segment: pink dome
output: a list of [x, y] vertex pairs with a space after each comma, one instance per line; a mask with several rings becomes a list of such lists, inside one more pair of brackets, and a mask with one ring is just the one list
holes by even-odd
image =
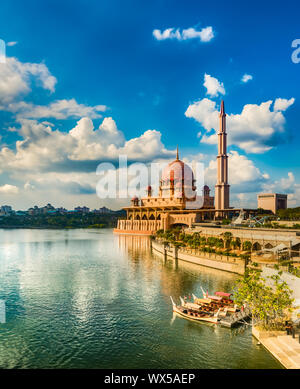
[[194, 176], [192, 170], [188, 165], [183, 162], [179, 160], [174, 160], [173, 162], [169, 163], [167, 167], [163, 170], [161, 179], [163, 184], [166, 184], [170, 181], [168, 180], [173, 181], [174, 179], [174, 184], [182, 184], [182, 181], [184, 178], [185, 184], [189, 185], [193, 185], [194, 180]]

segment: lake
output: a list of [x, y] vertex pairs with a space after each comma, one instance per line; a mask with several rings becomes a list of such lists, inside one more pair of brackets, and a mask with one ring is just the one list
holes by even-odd
[[180, 296], [187, 296], [193, 293], [200, 296], [200, 285], [211, 293], [217, 290], [232, 291], [237, 275], [182, 262], [167, 261], [151, 252], [149, 237], [112, 235], [112, 229], [94, 230], [90, 229], [62, 230], [6, 229], [0, 231], [0, 299], [6, 300], [6, 324], [0, 324], [0, 368], [197, 368], [201, 369], [224, 368], [257, 368], [262, 369], [281, 368], [280, 364], [251, 337], [251, 328], [247, 326], [229, 329], [209, 324], [194, 323], [173, 315], [170, 295], [178, 302]]

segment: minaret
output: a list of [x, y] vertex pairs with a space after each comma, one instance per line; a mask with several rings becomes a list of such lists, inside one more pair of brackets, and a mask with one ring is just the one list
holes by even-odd
[[[230, 186], [228, 184], [228, 167], [227, 144], [226, 121], [226, 116], [224, 102], [222, 99], [221, 106], [221, 110], [219, 115], [220, 119], [220, 128], [218, 136], [218, 145], [217, 168], [217, 182], [215, 188], [215, 209], [222, 210], [229, 208], [229, 190]], [[217, 214], [218, 217], [222, 215]]]

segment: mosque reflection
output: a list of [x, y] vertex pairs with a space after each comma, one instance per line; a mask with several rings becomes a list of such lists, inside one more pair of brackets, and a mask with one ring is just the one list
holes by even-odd
[[119, 250], [128, 260], [133, 271], [142, 271], [146, 273], [148, 277], [155, 278], [159, 278], [161, 285], [161, 292], [167, 299], [170, 295], [176, 298], [180, 296], [188, 296], [193, 293], [201, 297], [201, 287], [212, 293], [218, 290], [229, 292], [233, 291], [235, 280], [239, 277], [231, 273], [211, 268], [198, 265], [180, 260], [175, 260], [171, 258], [165, 259], [163, 255], [151, 249], [151, 245], [150, 238], [146, 236], [132, 235], [117, 235], [116, 237]]

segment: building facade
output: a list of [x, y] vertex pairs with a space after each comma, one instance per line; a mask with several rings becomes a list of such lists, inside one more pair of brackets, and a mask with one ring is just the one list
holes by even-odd
[[258, 194], [257, 198], [258, 204], [258, 208], [264, 209], [265, 210], [269, 210], [276, 214], [279, 209], [287, 209], [287, 195], [285, 194], [268, 193], [264, 193], [262, 194]]

